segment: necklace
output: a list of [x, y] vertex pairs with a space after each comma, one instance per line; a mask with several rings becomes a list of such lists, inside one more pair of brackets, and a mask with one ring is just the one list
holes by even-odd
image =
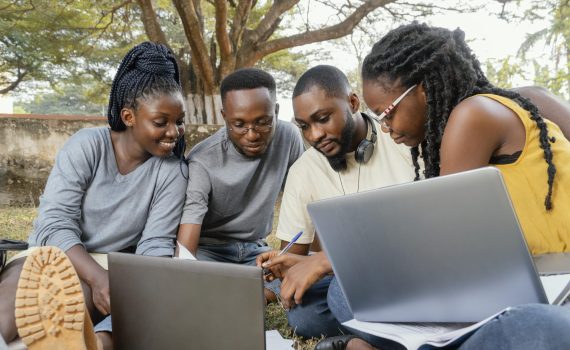
[[[359, 193], [360, 179], [360, 175], [361, 163], [359, 163], [358, 170], [357, 190], [356, 193]], [[343, 184], [342, 179], [340, 175], [340, 172], [337, 172], [337, 174], [339, 178], [340, 184], [342, 189], [343, 195], [347, 195], [346, 194]]]

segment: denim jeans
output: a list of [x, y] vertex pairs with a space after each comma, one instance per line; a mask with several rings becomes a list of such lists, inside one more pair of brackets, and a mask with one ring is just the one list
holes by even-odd
[[323, 335], [328, 337], [343, 334], [347, 332], [334, 317], [327, 304], [327, 293], [332, 276], [326, 276], [308, 289], [302, 297], [302, 304], [294, 307], [287, 312], [287, 316], [289, 324], [293, 329], [296, 334], [306, 338], [314, 337], [319, 338]]
[[[335, 276], [332, 280], [326, 297], [327, 303], [332, 313], [339, 323], [342, 323], [353, 319], [353, 314], [349, 307], [345, 297]], [[400, 350], [401, 349], [405, 350], [405, 348], [400, 344], [387, 339], [380, 338], [367, 333], [345, 328], [346, 332], [345, 333], [353, 334], [358, 336], [377, 348], [389, 350], [396, 349]]]
[[[255, 266], [257, 256], [267, 251], [272, 250], [264, 239], [251, 242], [231, 240], [223, 243], [200, 244], [197, 251], [197, 259], [200, 260], [250, 265]], [[266, 289], [270, 290], [278, 296], [280, 291], [280, 280], [275, 280], [271, 282], [263, 282]]]
[[475, 332], [457, 348], [463, 350], [488, 349], [504, 350], [511, 349], [570, 349], [570, 308], [543, 304], [529, 304], [512, 308], [486, 324]]
[[[546, 349], [570, 349], [570, 308], [541, 304], [530, 304], [513, 307], [489, 322], [464, 339], [453, 347], [447, 347], [447, 349], [471, 350], [480, 349], [504, 350], [511, 349], [523, 350]], [[341, 323], [353, 318], [345, 298], [337, 282], [335, 278], [331, 283], [327, 297], [329, 307], [337, 319]], [[385, 348], [392, 348], [383, 339], [365, 334], [357, 333], [361, 337], [376, 347]], [[428, 349], [432, 347], [424, 347]]]

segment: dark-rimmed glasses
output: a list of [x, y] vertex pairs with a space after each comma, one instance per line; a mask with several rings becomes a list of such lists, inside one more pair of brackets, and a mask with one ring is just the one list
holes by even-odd
[[240, 126], [232, 125], [229, 123], [227, 123], [228, 130], [240, 135], [246, 135], [250, 129], [260, 134], [262, 134], [270, 132], [272, 127], [274, 123], [273, 119], [267, 121], [259, 122], [252, 125], [254, 126], [246, 126], [246, 124]]
[[375, 120], [379, 123], [382, 128], [386, 130], [390, 130], [390, 128], [387, 123], [387, 122], [391, 117], [389, 114], [406, 96], [410, 92], [418, 85], [416, 84], [409, 88], [402, 94], [391, 104], [378, 116], [374, 117]]

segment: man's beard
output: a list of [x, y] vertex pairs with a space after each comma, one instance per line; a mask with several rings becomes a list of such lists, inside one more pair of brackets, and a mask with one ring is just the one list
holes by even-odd
[[347, 169], [346, 153], [347, 153], [352, 143], [355, 127], [355, 123], [353, 119], [352, 114], [348, 111], [346, 118], [346, 122], [345, 126], [342, 131], [341, 135], [340, 144], [341, 148], [337, 154], [330, 157], [326, 157], [330, 165], [334, 170], [338, 172]]

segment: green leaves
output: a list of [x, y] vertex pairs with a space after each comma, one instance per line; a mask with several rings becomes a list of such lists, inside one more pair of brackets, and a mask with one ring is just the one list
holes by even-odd
[[20, 83], [29, 80], [50, 82], [53, 86], [68, 83], [75, 83], [85, 78], [85, 74], [98, 74], [102, 84], [109, 84], [109, 77], [103, 73], [116, 65], [121, 56], [135, 43], [143, 39], [141, 25], [137, 31], [136, 13], [129, 1], [122, 2], [112, 1], [48, 1], [14, 1], [0, 0], [0, 93], [6, 93], [17, 88], [14, 84], [20, 78]]
[[[498, 63], [499, 69], [496, 62], [487, 62], [487, 73], [490, 80], [502, 87], [511, 87], [513, 79], [518, 76], [523, 77], [527, 74], [534, 77], [534, 84], [542, 86], [559, 95], [570, 98], [570, 2], [566, 0], [533, 0], [524, 14], [523, 19], [532, 21], [547, 18], [550, 23], [543, 28], [527, 35], [526, 40], [521, 44], [516, 58], [509, 57]], [[548, 60], [529, 59], [529, 51], [539, 48], [543, 50]], [[525, 72], [524, 67], [530, 67], [530, 72]]]

